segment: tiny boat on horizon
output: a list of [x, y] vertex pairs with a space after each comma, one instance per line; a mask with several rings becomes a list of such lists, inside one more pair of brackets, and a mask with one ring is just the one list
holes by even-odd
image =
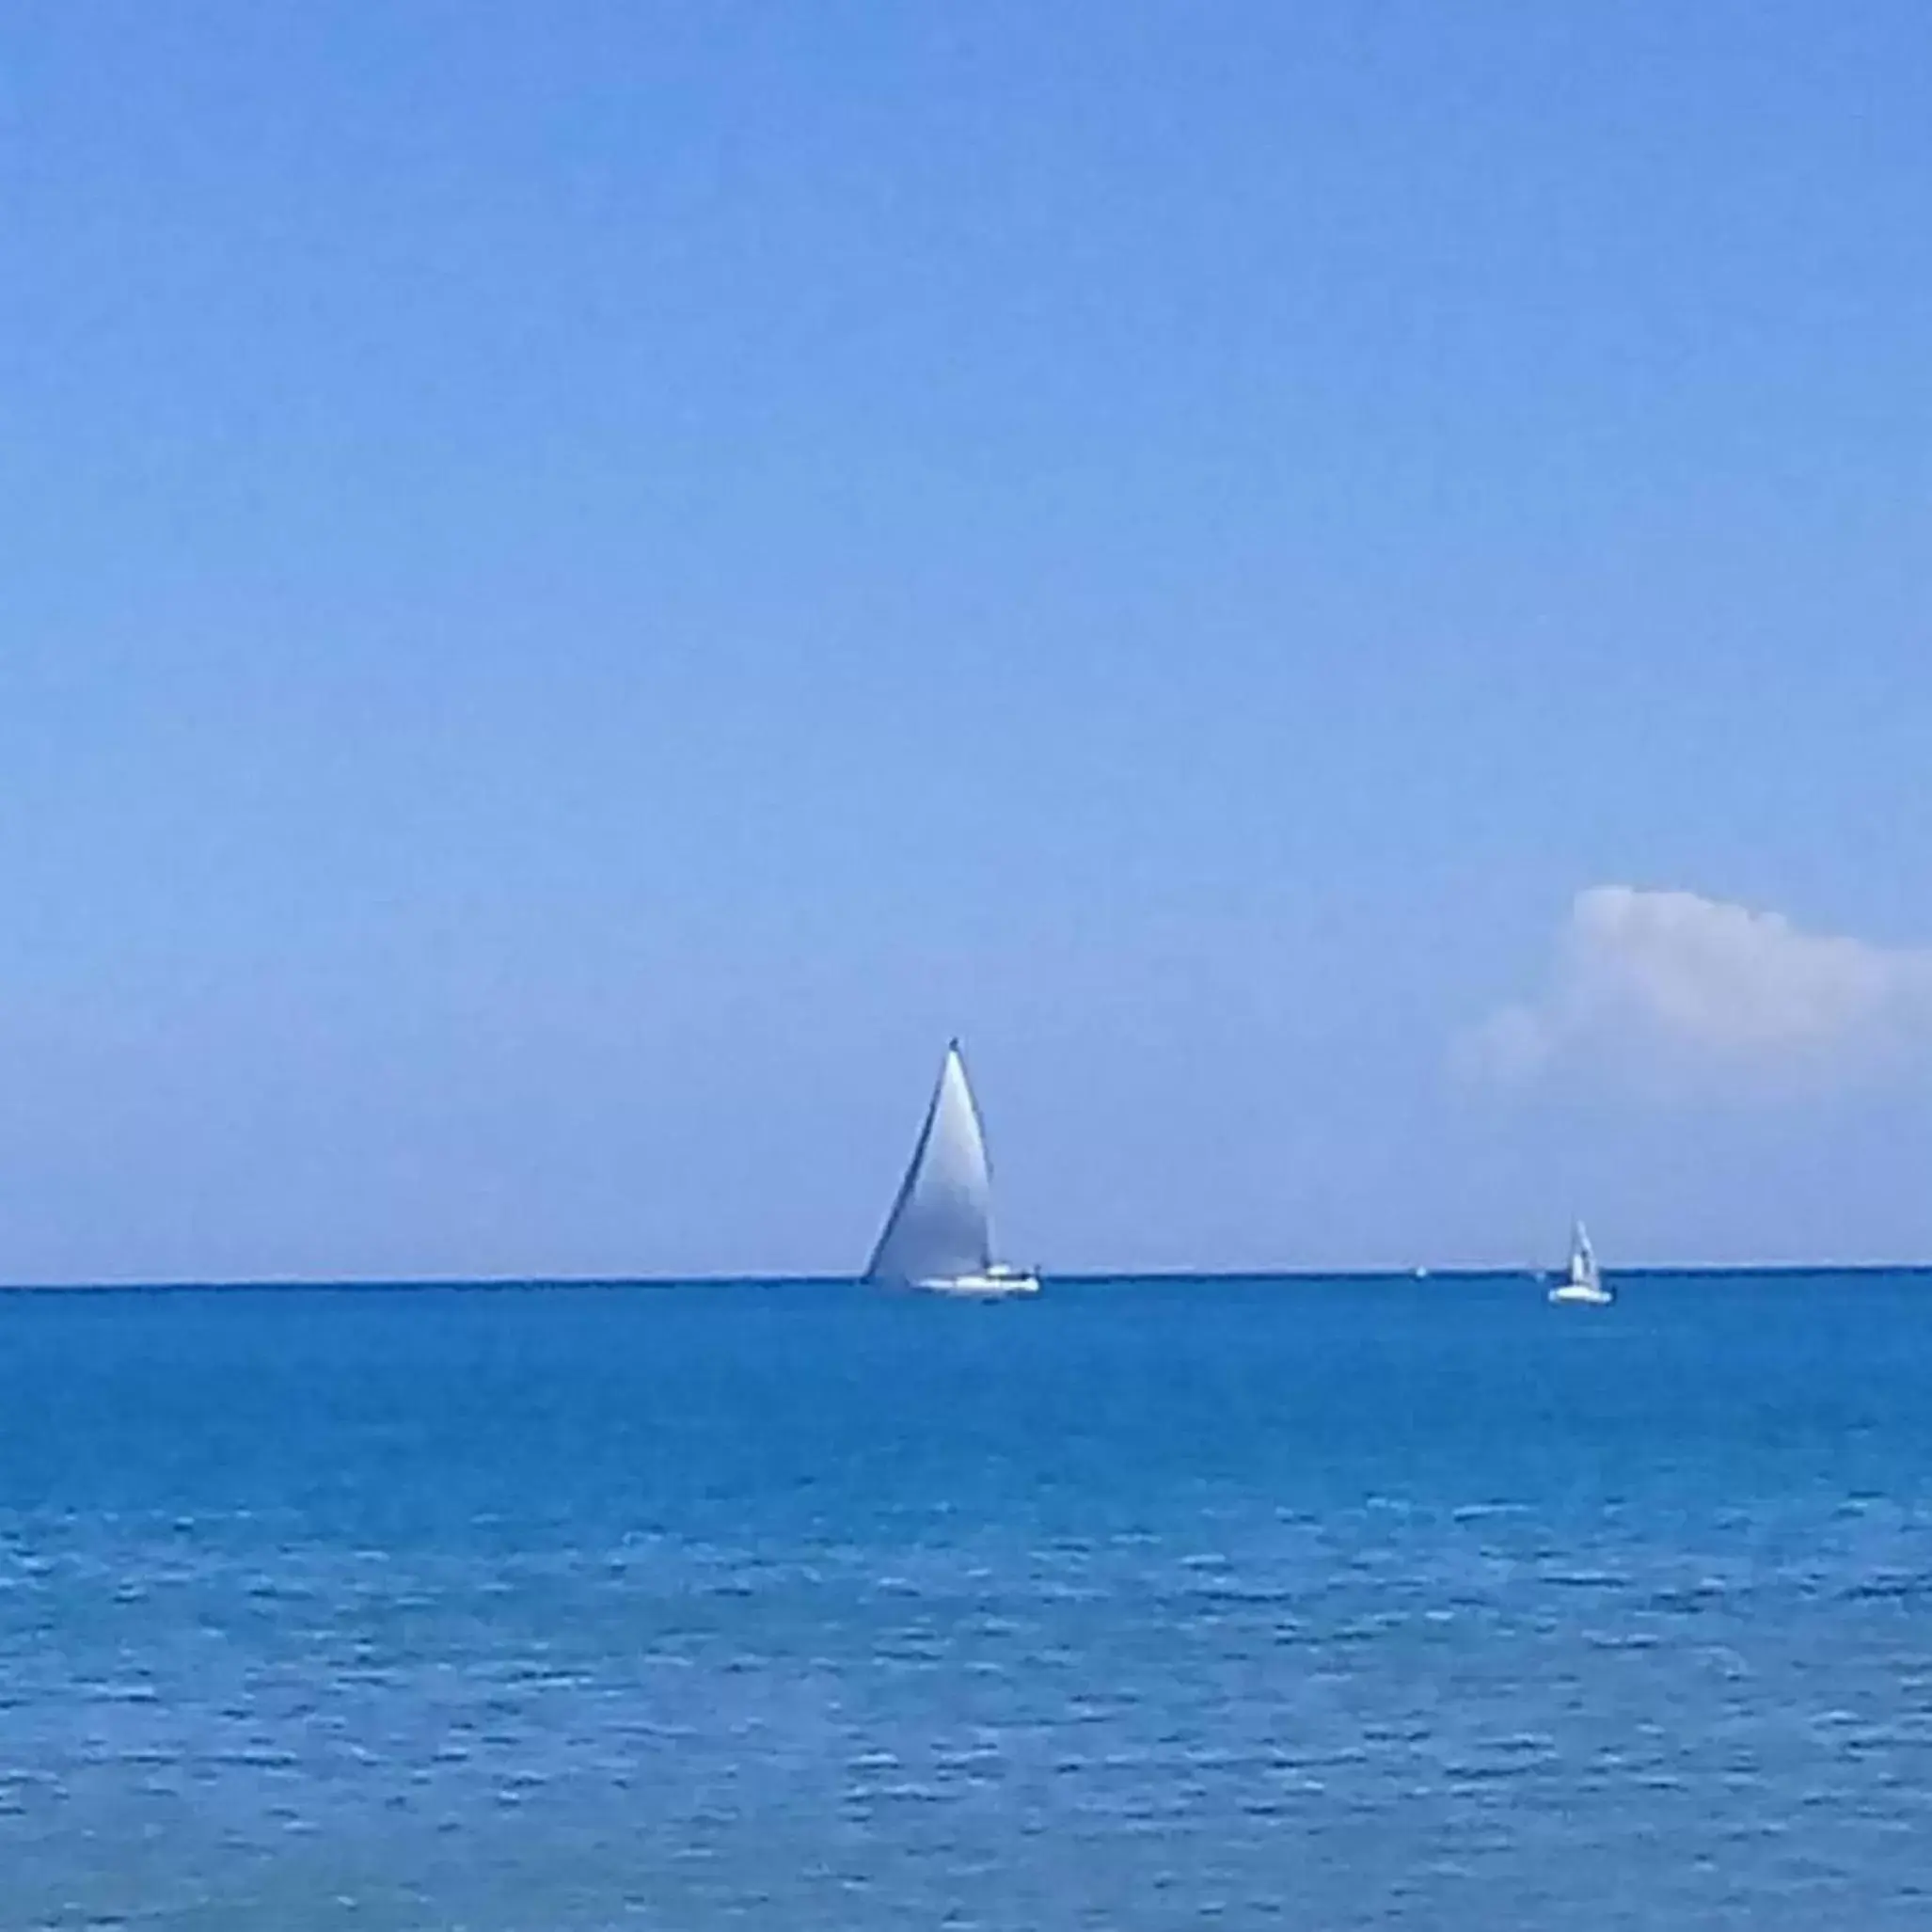
[[1549, 1292], [1548, 1301], [1560, 1305], [1607, 1306], [1614, 1300], [1612, 1293], [1605, 1285], [1585, 1227], [1580, 1220], [1575, 1224], [1568, 1267], [1564, 1276]]

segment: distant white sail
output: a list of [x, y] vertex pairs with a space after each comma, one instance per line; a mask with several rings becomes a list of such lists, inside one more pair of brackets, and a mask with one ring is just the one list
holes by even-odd
[[993, 1260], [989, 1168], [984, 1137], [957, 1039], [949, 1043], [913, 1155], [865, 1272], [872, 1280], [965, 1293], [1006, 1293], [1037, 1290], [1037, 1277], [1000, 1266]]
[[1599, 1271], [1586, 1227], [1579, 1220], [1575, 1224], [1569, 1267], [1569, 1279], [1578, 1286], [1599, 1286]]
[[1613, 1298], [1602, 1282], [1600, 1272], [1587, 1230], [1579, 1219], [1574, 1226], [1570, 1258], [1565, 1277], [1550, 1293], [1549, 1300], [1560, 1303], [1576, 1303], [1598, 1306], [1608, 1304]]

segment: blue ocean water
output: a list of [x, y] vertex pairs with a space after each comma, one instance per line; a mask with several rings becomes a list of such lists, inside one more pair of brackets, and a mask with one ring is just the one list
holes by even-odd
[[1610, 1311], [1553, 1311], [1528, 1280], [1056, 1283], [1031, 1305], [963, 1306], [831, 1286], [71, 1292], [0, 1296], [0, 1926], [569, 1932], [603, 1927], [1310, 1928], [1924, 1928], [1932, 1903], [1932, 1278], [1626, 1278]]

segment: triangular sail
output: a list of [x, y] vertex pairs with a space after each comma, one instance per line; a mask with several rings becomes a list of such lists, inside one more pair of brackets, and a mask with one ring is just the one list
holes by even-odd
[[985, 1275], [992, 1263], [989, 1173], [983, 1134], [957, 1041], [950, 1044], [910, 1164], [866, 1270], [870, 1278], [913, 1284]]
[[1575, 1285], [1593, 1287], [1597, 1285], [1599, 1271], [1587, 1231], [1579, 1220], [1574, 1226], [1569, 1278]]

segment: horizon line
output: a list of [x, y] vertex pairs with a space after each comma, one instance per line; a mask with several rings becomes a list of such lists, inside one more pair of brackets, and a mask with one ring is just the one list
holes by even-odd
[[[707, 1273], [704, 1274], [435, 1275], [289, 1275], [0, 1281], [0, 1294], [313, 1291], [372, 1291], [651, 1289], [866, 1287], [864, 1275], [840, 1273]], [[1236, 1282], [1333, 1283], [1418, 1281], [1541, 1280], [1561, 1272], [1553, 1268], [1516, 1264], [1481, 1266], [1319, 1268], [1096, 1270], [1040, 1271], [1043, 1282], [1099, 1287], [1116, 1283]], [[1620, 1266], [1603, 1271], [1610, 1278], [1625, 1280], [1752, 1276], [1932, 1275], [1932, 1260], [1649, 1263]]]

